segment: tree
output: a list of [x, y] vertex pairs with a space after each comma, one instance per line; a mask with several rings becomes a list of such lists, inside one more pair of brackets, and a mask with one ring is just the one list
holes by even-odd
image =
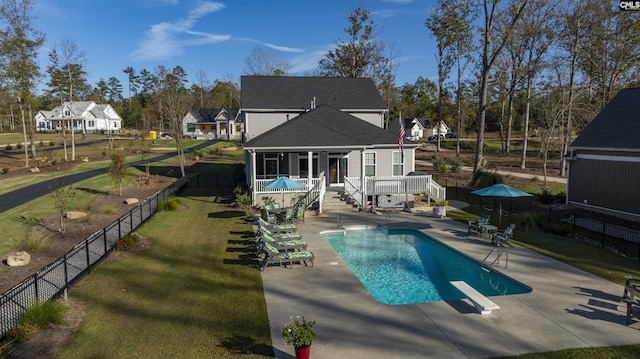
[[66, 234], [66, 230], [64, 221], [65, 213], [72, 201], [75, 196], [76, 192], [73, 185], [65, 186], [63, 179], [59, 179], [55, 181], [54, 188], [50, 188], [50, 194], [53, 200], [54, 206], [58, 210], [59, 220], [59, 227], [58, 231], [62, 234], [63, 238]]
[[161, 86], [161, 104], [162, 113], [168, 120], [170, 130], [175, 140], [181, 175], [185, 177], [185, 166], [184, 145], [182, 129], [182, 119], [191, 108], [190, 96], [188, 91], [185, 86], [188, 81], [186, 80], [187, 74], [181, 66], [175, 66], [170, 73], [163, 69], [158, 72], [164, 76], [158, 78]]
[[[61, 104], [64, 107], [65, 98], [70, 103], [69, 107], [72, 109], [74, 90], [79, 90], [83, 92], [88, 92], [89, 86], [86, 79], [86, 72], [83, 67], [86, 60], [86, 56], [84, 52], [79, 50], [74, 40], [64, 37], [58, 50], [55, 45], [49, 54], [50, 63], [47, 70], [50, 76], [50, 82], [47, 84], [52, 88], [51, 92], [60, 96]], [[76, 124], [73, 111], [71, 111], [70, 126], [71, 134], [72, 154], [71, 159], [75, 161], [75, 140]], [[64, 108], [62, 108], [63, 118], [64, 116]], [[82, 131], [85, 131], [83, 126]]]
[[115, 77], [110, 77], [107, 82], [108, 94], [107, 99], [110, 104], [112, 104], [116, 101], [123, 101], [123, 87], [119, 79]]
[[543, 59], [552, 44], [555, 40], [556, 34], [558, 32], [557, 19], [555, 15], [556, 5], [555, 1], [543, 0], [531, 0], [530, 4], [524, 12], [521, 20], [516, 27], [516, 33], [518, 28], [522, 34], [520, 45], [524, 50], [524, 72], [526, 83], [524, 123], [523, 128], [523, 144], [521, 156], [520, 166], [521, 170], [526, 168], [526, 156], [529, 132], [530, 112], [533, 88], [533, 81], [543, 65]]
[[123, 184], [124, 180], [128, 174], [128, 170], [125, 156], [123, 154], [115, 153], [111, 157], [111, 164], [109, 173], [115, 183], [119, 185], [119, 191], [121, 197], [123, 193]]
[[139, 76], [135, 75], [135, 71], [132, 67], [128, 67], [122, 71], [126, 74], [127, 74], [128, 92], [128, 101], [131, 102], [132, 95], [131, 94], [133, 90], [134, 94], [137, 92], [139, 83]]
[[245, 59], [245, 73], [248, 75], [282, 76], [286, 76], [292, 66], [289, 62], [283, 60], [278, 52], [272, 49], [255, 48], [251, 50], [250, 56]]
[[37, 60], [38, 50], [44, 43], [45, 38], [43, 34], [32, 27], [30, 14], [33, 12], [31, 0], [1, 0], [0, 5], [0, 13], [7, 25], [0, 33], [0, 66], [3, 81], [18, 105], [20, 111], [25, 147], [25, 167], [29, 167], [29, 155], [26, 143], [31, 143], [31, 154], [36, 157], [35, 134], [35, 122], [31, 116], [27, 119], [26, 111], [30, 111], [34, 99], [33, 95], [40, 76], [40, 72]]
[[437, 138], [436, 147], [436, 151], [440, 153], [440, 138], [443, 119], [443, 110], [444, 82], [449, 75], [455, 59], [453, 55], [452, 48], [455, 39], [451, 36], [451, 26], [447, 7], [448, 3], [441, 0], [433, 11], [425, 23], [425, 25], [432, 33], [436, 39], [436, 54], [438, 81], [438, 102], [436, 114]]
[[[514, 0], [514, 4], [508, 12], [498, 10], [499, 6], [500, 0], [482, 0], [482, 4], [484, 25], [480, 27], [481, 37], [481, 45], [478, 101], [476, 154], [474, 164], [474, 172], [478, 171], [482, 166], [484, 160], [483, 155], [483, 144], [486, 119], [488, 87], [491, 70], [496, 60], [501, 53], [511, 35], [513, 28], [520, 17], [528, 0]], [[502, 27], [495, 27], [497, 17], [508, 19]]]
[[393, 74], [390, 65], [390, 59], [384, 55], [386, 44], [382, 41], [376, 38], [378, 34], [374, 21], [370, 17], [370, 11], [366, 9], [364, 5], [360, 5], [349, 14], [348, 19], [350, 27], [344, 28], [349, 38], [345, 41], [340, 41], [336, 48], [327, 52], [324, 58], [319, 61], [318, 68], [318, 73], [323, 76], [342, 77], [368, 77], [372, 78], [377, 87], [382, 90], [384, 83], [394, 83]]

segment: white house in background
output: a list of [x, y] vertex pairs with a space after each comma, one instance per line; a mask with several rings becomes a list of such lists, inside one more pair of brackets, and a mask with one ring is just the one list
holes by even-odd
[[[423, 118], [403, 118], [402, 120], [405, 130], [405, 135], [406, 139], [413, 141], [417, 141], [425, 137], [425, 129], [429, 127], [430, 123], [429, 119]], [[388, 130], [393, 133], [398, 133], [399, 129], [398, 124], [398, 120], [391, 120], [388, 126]]]
[[449, 128], [444, 121], [441, 121], [440, 124], [439, 129], [437, 124], [434, 125], [432, 129], [432, 133], [429, 135], [438, 135], [438, 133], [443, 134], [441, 135], [446, 135], [450, 130]]
[[122, 129], [122, 119], [114, 109], [108, 104], [97, 104], [92, 101], [79, 101], [77, 102], [66, 102], [50, 111], [40, 110], [35, 117], [37, 131], [49, 132], [50, 131], [60, 131], [64, 128], [68, 131], [72, 128], [77, 132], [85, 133], [118, 132]]
[[219, 138], [226, 139], [241, 139], [244, 128], [244, 124], [242, 120], [243, 116], [239, 114], [239, 108], [201, 108], [196, 110], [192, 110], [182, 119], [182, 135], [198, 139], [215, 139]]

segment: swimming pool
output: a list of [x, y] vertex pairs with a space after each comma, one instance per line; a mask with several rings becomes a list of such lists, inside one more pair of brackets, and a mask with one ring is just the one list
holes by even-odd
[[463, 280], [485, 296], [493, 296], [519, 294], [531, 292], [530, 288], [493, 270], [489, 272], [481, 269], [480, 263], [415, 230], [391, 230], [387, 231], [383, 228], [371, 229], [348, 229], [344, 231], [330, 231], [321, 233], [325, 240], [329, 243], [376, 300], [382, 303], [395, 305], [464, 299], [464, 295], [450, 285], [449, 281]]

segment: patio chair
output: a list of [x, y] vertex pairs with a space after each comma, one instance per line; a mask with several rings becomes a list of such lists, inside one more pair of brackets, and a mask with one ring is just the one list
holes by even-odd
[[260, 226], [259, 229], [260, 234], [266, 234], [276, 239], [277, 240], [293, 240], [302, 239], [302, 236], [297, 232], [281, 232], [277, 233], [270, 230], [268, 227]]
[[292, 208], [287, 208], [286, 211], [282, 214], [281, 219], [279, 224], [290, 224], [294, 221], [295, 215], [295, 208], [291, 207]]
[[263, 254], [264, 256], [259, 265], [259, 269], [262, 271], [270, 264], [276, 264], [283, 266], [289, 265], [292, 269], [292, 265], [296, 263], [303, 264], [308, 267], [307, 262], [311, 262], [311, 266], [313, 266], [314, 254], [309, 251], [287, 252], [281, 252], [275, 247], [269, 243], [265, 243]]
[[479, 235], [480, 235], [483, 230], [482, 225], [487, 224], [488, 224], [490, 219], [490, 215], [488, 214], [484, 214], [475, 221], [468, 221], [468, 234], [470, 234], [474, 232]]
[[304, 223], [305, 210], [305, 206], [302, 204], [298, 204], [295, 215], [295, 222], [297, 223], [302, 222]]
[[262, 209], [261, 210], [261, 217], [262, 219], [270, 224], [276, 224], [277, 220], [277, 218], [275, 214], [270, 212], [269, 211], [268, 209], [264, 208]]
[[503, 231], [498, 231], [492, 234], [492, 244], [505, 246], [506, 245], [510, 245], [509, 242], [513, 235], [513, 230], [514, 230], [516, 226], [513, 222]]

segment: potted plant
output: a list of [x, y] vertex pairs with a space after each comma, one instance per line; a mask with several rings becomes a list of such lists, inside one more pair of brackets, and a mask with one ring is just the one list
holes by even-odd
[[446, 216], [446, 206], [448, 205], [448, 201], [446, 199], [442, 200], [441, 200], [434, 203], [433, 214], [434, 217], [438, 217], [443, 218]]
[[295, 316], [296, 318], [291, 317], [290, 322], [283, 327], [281, 333], [287, 344], [295, 346], [296, 358], [301, 359], [308, 359], [310, 354], [310, 346], [313, 340], [316, 336], [313, 326], [315, 325], [316, 321], [306, 321], [304, 317]]

